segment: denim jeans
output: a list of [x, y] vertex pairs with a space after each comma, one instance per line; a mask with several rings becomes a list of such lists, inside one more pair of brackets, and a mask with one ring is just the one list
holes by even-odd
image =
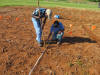
[[59, 33], [61, 34], [55, 33], [53, 33], [52, 38], [52, 40], [58, 40], [60, 43], [62, 40], [62, 38], [64, 34], [64, 32]]
[[40, 20], [38, 20], [34, 18], [32, 18], [33, 25], [35, 29], [36, 33], [36, 39], [38, 43], [41, 43], [41, 39], [42, 31], [41, 27]]

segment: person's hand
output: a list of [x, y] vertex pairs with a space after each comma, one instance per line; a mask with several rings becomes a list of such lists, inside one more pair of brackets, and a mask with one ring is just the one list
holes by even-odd
[[45, 40], [46, 43], [50, 43], [49, 42], [48, 38], [47, 40]]
[[58, 34], [61, 34], [62, 32], [63, 31], [59, 31]]
[[39, 19], [42, 17], [38, 16]]
[[43, 17], [39, 16], [36, 16], [37, 19], [41, 19]]

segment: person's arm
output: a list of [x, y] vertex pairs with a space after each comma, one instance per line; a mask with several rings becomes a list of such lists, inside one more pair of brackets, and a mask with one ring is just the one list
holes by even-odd
[[49, 35], [48, 36], [47, 41], [48, 41], [53, 32], [53, 26], [52, 24]]
[[42, 23], [42, 29], [43, 31], [47, 18], [48, 17], [45, 17]]
[[32, 13], [32, 17], [38, 19], [42, 18], [40, 16], [36, 16], [33, 14]]

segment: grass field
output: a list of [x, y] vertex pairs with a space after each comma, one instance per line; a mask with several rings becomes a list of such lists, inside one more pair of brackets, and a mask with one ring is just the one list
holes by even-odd
[[[79, 8], [91, 9], [95, 10], [99, 10], [98, 5], [97, 3], [93, 4], [81, 3], [71, 3], [64, 1], [58, 2], [57, 0], [56, 2], [50, 1], [49, 2], [45, 1], [40, 1], [40, 6], [43, 7], [66, 7]], [[35, 0], [12, 0], [14, 1], [10, 0], [0, 0], [0, 6], [37, 6], [37, 1]]]

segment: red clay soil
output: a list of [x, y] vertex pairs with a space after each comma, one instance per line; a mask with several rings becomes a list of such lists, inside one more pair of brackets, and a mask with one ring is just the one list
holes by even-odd
[[[49, 45], [49, 47], [47, 51], [38, 65], [32, 75], [100, 75], [100, 46], [98, 42], [100, 42], [100, 41], [96, 40], [96, 38], [92, 39], [86, 31], [86, 30], [83, 29], [82, 25], [84, 25], [91, 30], [91, 26], [94, 25], [96, 26], [96, 29], [92, 31], [94, 35], [100, 37], [100, 12], [96, 11], [81, 10], [77, 9], [67, 8], [51, 8], [53, 12], [53, 17], [55, 14], [59, 14], [61, 17], [62, 18], [58, 20], [61, 22], [62, 22], [65, 28], [65, 30], [62, 45], [58, 46], [55, 44], [54, 43]], [[25, 7], [18, 6], [20, 7], [0, 7], [0, 75], [28, 75], [29, 72], [35, 63], [37, 59], [41, 54], [41, 52], [45, 49], [38, 47], [38, 46], [35, 40], [36, 34], [35, 36], [35, 32], [31, 19], [32, 12], [34, 9], [34, 7]], [[52, 20], [51, 21], [47, 20], [44, 30], [45, 39], [46, 39], [48, 34], [49, 34], [50, 27], [51, 25], [56, 19], [52, 18]], [[72, 24], [72, 28], [70, 28], [70, 24]]]

